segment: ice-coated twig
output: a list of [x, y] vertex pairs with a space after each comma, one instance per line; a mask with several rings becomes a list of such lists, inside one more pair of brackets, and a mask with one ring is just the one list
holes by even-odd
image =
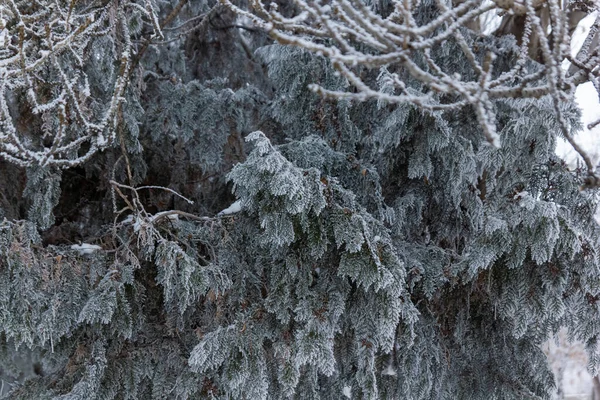
[[186, 201], [186, 202], [190, 204], [194, 204], [194, 201], [191, 200], [180, 194], [172, 189], [161, 186], [139, 186], [141, 187], [136, 187], [135, 190], [146, 189], [158, 189], [167, 191]]

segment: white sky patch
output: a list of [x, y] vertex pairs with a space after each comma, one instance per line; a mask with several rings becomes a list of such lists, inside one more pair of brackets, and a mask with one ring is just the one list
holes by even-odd
[[[582, 131], [575, 136], [575, 140], [587, 151], [596, 165], [600, 160], [600, 125], [591, 130], [587, 129], [587, 125], [599, 119], [600, 117], [600, 103], [596, 92], [591, 81], [577, 87], [575, 97], [577, 103], [582, 113], [581, 119], [584, 127]], [[580, 49], [598, 13], [594, 12], [582, 19], [579, 24], [574, 33], [571, 45], [572, 51], [572, 56], [575, 56]], [[556, 153], [568, 163], [574, 166], [580, 158], [573, 148], [563, 139], [559, 138], [556, 149]], [[563, 63], [562, 68], [566, 70], [571, 64], [567, 61]]]
[[[490, 35], [491, 34], [498, 29], [502, 21], [501, 17], [497, 15], [497, 8], [486, 12], [480, 16], [480, 25], [484, 34]], [[492, 0], [484, 0], [484, 3], [492, 3]]]

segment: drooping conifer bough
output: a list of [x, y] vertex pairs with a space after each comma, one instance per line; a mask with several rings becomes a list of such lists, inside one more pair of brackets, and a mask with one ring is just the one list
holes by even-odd
[[[580, 112], [573, 98], [576, 87], [590, 81], [599, 92], [599, 5], [593, 1], [523, 0], [519, 1], [431, 0], [232, 1], [198, 0], [7, 0], [0, 4], [0, 397], [20, 399], [550, 399], [562, 383], [552, 375], [540, 346], [561, 328], [587, 346], [590, 372], [595, 375], [600, 365], [600, 291], [599, 228], [593, 217], [598, 203], [595, 159], [573, 139], [581, 128]], [[565, 138], [583, 159], [583, 167], [572, 169], [554, 153], [558, 138]], [[595, 18], [579, 52], [572, 57], [571, 40], [583, 18]]]

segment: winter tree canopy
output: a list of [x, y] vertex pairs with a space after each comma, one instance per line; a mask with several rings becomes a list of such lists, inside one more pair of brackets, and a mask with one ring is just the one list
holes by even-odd
[[[271, 2], [267, 0], [3, 0], [0, 7], [0, 395], [10, 399], [551, 399], [557, 384], [540, 345], [560, 330], [586, 344], [591, 374], [600, 373], [600, 229], [593, 217], [597, 209], [600, 172], [575, 138], [582, 125], [573, 94], [577, 86], [591, 81], [600, 94], [600, 4], [590, 0], [300, 0]], [[557, 139], [564, 138], [582, 158], [583, 167], [572, 170], [555, 153]], [[581, 48], [574, 55], [570, 43], [580, 20], [596, 18]]]

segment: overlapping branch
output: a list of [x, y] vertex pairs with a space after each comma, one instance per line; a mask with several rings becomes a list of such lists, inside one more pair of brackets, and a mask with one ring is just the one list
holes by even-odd
[[[43, 166], [53, 165], [63, 169], [83, 163], [98, 151], [110, 146], [115, 140], [117, 119], [129, 78], [128, 74], [132, 56], [132, 47], [128, 16], [132, 10], [141, 9], [141, 13], [153, 23], [155, 37], [162, 37], [160, 26], [155, 24], [157, 17], [152, 1], [146, 0], [141, 7], [132, 1], [83, 2], [74, 1], [29, 1], [7, 0], [0, 8], [0, 135], [0, 157], [22, 166], [37, 164]], [[86, 70], [88, 64], [100, 61], [91, 43], [96, 37], [112, 35], [116, 57], [106, 64], [113, 64], [115, 74], [107, 97], [93, 98]], [[36, 125], [24, 126], [17, 121], [23, 117], [23, 111], [32, 115], [26, 119], [42, 120], [41, 128]], [[18, 98], [23, 92], [27, 96], [23, 99]]]
[[[500, 0], [488, 1], [472, 0], [436, 1], [436, 17], [421, 23], [416, 21], [417, 8], [422, 6], [418, 0], [392, 0], [393, 9], [388, 10], [386, 15], [375, 12], [360, 0], [295, 0], [297, 12], [291, 16], [283, 16], [275, 3], [266, 4], [259, 0], [250, 0], [252, 12], [236, 7], [230, 0], [220, 1], [267, 32], [279, 43], [299, 47], [329, 59], [334, 67], [357, 90], [344, 92], [329, 90], [317, 84], [311, 85], [311, 89], [324, 97], [359, 100], [376, 99], [390, 103], [409, 103], [425, 110], [451, 110], [470, 105], [474, 108], [486, 140], [494, 146], [500, 146], [500, 138], [495, 125], [494, 100], [505, 98], [534, 98], [551, 97], [563, 135], [586, 162], [590, 178], [589, 185], [597, 186], [600, 181], [595, 174], [591, 159], [575, 141], [559, 105], [565, 101], [573, 101], [574, 90], [578, 85], [588, 81], [594, 82], [597, 89], [600, 70], [598, 19], [592, 28], [581, 50], [575, 59], [570, 58], [570, 45], [574, 27], [586, 15], [599, 9], [599, 3], [591, 1], [530, 0]], [[494, 54], [480, 54], [469, 45], [462, 32], [462, 28], [477, 26], [473, 22], [490, 12], [500, 14], [504, 19], [498, 34], [514, 33], [521, 46], [518, 58], [510, 70], [499, 74], [493, 74]], [[469, 77], [456, 75], [455, 71], [446, 70], [431, 54], [438, 46], [453, 40], [463, 52], [451, 56], [466, 58], [473, 73]], [[382, 68], [396, 72], [384, 74], [385, 92], [365, 82], [357, 67]], [[572, 60], [572, 67], [567, 72], [560, 67], [564, 59]], [[539, 62], [538, 69], [525, 68], [530, 61]], [[420, 89], [408, 83], [418, 81]]]

